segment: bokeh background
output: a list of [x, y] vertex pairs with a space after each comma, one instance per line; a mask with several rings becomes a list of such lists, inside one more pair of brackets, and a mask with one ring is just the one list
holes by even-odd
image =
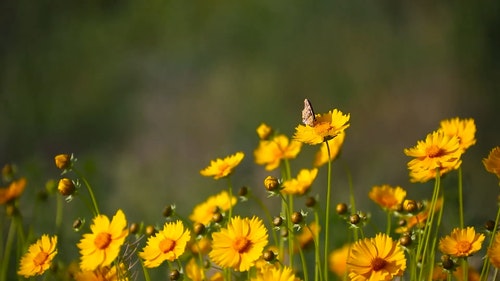
[[[262, 121], [290, 136], [300, 121], [304, 98], [309, 97], [318, 113], [337, 108], [352, 116], [341, 158], [334, 163], [334, 202], [347, 201], [347, 170], [351, 175], [360, 206], [367, 210], [378, 210], [366, 196], [372, 186], [386, 183], [405, 187], [411, 196], [422, 198], [431, 196], [432, 184], [410, 184], [403, 149], [411, 147], [439, 126], [440, 120], [453, 117], [474, 118], [477, 126], [477, 143], [464, 154], [463, 170], [466, 198], [466, 224], [478, 225], [495, 215], [498, 190], [497, 179], [485, 171], [481, 161], [500, 140], [498, 111], [500, 107], [500, 1], [471, 2], [463, 1], [422, 2], [394, 1], [116, 1], [42, 1], [0, 1], [0, 162], [16, 164], [19, 173], [28, 177], [29, 185], [23, 199], [28, 205], [49, 179], [58, 179], [59, 171], [53, 166], [53, 156], [60, 153], [74, 153], [96, 191], [103, 212], [110, 215], [122, 207], [130, 221], [161, 223], [164, 205], [175, 204], [179, 213], [188, 216], [195, 205], [226, 187], [226, 182], [203, 177], [198, 173], [213, 159], [242, 151], [247, 155], [232, 179], [236, 189], [244, 185], [266, 201], [261, 181], [268, 175], [279, 175], [254, 164], [253, 151], [258, 143], [256, 128]], [[316, 147], [304, 146], [299, 158], [292, 162], [293, 174], [301, 167], [310, 167]], [[81, 213], [72, 202], [64, 207], [69, 222]], [[326, 170], [322, 168], [315, 188], [319, 194], [326, 181]], [[238, 211], [258, 214], [258, 208], [250, 202]], [[456, 179], [455, 173], [448, 178], [452, 203]]]

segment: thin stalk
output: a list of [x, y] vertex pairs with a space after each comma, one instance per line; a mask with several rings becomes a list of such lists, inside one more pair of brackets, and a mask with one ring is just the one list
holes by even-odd
[[464, 228], [464, 218], [463, 199], [463, 187], [462, 174], [462, 170], [461, 165], [458, 169], [458, 186], [459, 206], [459, 218], [460, 228]]
[[[497, 213], [493, 230], [491, 233], [491, 236], [489, 241], [488, 248], [491, 247], [494, 241], [496, 234], [500, 218], [500, 204], [499, 204], [497, 209]], [[481, 273], [480, 278], [481, 281], [486, 280], [487, 276], [488, 276], [490, 267], [490, 263], [489, 258], [485, 258], [483, 262], [483, 265]]]
[[388, 235], [390, 235], [392, 220], [392, 211], [389, 211], [388, 209], [387, 214], [387, 218], [386, 235], [390, 236]]
[[[229, 198], [230, 202], [231, 202], [233, 195], [231, 178], [229, 175], [227, 178], [228, 186], [228, 190]], [[232, 216], [232, 211], [233, 207], [231, 203], [228, 205], [230, 205], [228, 217], [228, 221], [230, 221]]]
[[329, 233], [329, 221], [331, 194], [331, 170], [332, 162], [330, 157], [331, 151], [330, 153], [330, 148], [328, 143], [326, 140], [326, 146], [328, 154], [328, 167], [327, 184], [327, 188], [325, 218], [325, 228], [324, 251], [324, 269], [323, 267], [324, 273], [324, 277], [327, 281], [328, 279], [328, 252], [329, 248], [328, 246], [328, 242], [330, 238]]
[[0, 280], [6, 280], [7, 271], [9, 267], [9, 260], [11, 255], [12, 245], [13, 244], [16, 230], [16, 224], [14, 220], [14, 218], [12, 218], [7, 237], [7, 239], [4, 251], [2, 264], [1, 265], [0, 276]]
[[92, 203], [94, 208], [94, 215], [96, 216], [100, 214], [100, 213], [95, 196], [90, 184], [89, 183], [85, 177], [79, 172], [79, 170], [73, 167], [73, 169], [72, 169], [79, 178], [83, 181], [85, 186], [88, 191], [91, 198]]

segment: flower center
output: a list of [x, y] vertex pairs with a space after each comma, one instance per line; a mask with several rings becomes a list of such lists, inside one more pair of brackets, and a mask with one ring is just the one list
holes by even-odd
[[443, 155], [443, 151], [438, 146], [434, 145], [432, 146], [427, 148], [426, 150], [426, 154], [431, 158], [438, 157]]
[[48, 255], [48, 253], [42, 251], [40, 252], [39, 252], [33, 260], [34, 263], [36, 267], [37, 266], [44, 264], [47, 259]]
[[471, 243], [470, 243], [467, 241], [459, 241], [456, 246], [457, 251], [460, 253], [468, 253], [470, 251], [471, 247]]
[[374, 271], [378, 271], [382, 269], [387, 265], [387, 261], [379, 257], [377, 257], [371, 261], [371, 266], [373, 270]]
[[102, 250], [103, 249], [107, 248], [109, 244], [110, 244], [112, 239], [110, 234], [105, 232], [100, 232], [96, 237], [94, 241], [94, 243], [97, 248]]
[[250, 242], [246, 237], [240, 237], [234, 240], [233, 245], [234, 249], [240, 253], [245, 252], [249, 247], [251, 243]]
[[164, 253], [166, 253], [173, 250], [175, 246], [175, 241], [168, 238], [166, 238], [160, 242], [159, 245], [160, 250]]

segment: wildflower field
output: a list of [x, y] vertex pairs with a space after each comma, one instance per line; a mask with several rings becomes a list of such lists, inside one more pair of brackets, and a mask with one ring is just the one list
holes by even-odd
[[[311, 281], [340, 280], [496, 280], [500, 266], [500, 237], [497, 233], [500, 211], [482, 225], [466, 225], [464, 221], [464, 195], [462, 157], [476, 142], [476, 126], [473, 118], [451, 117], [445, 120], [436, 120], [436, 126], [412, 146], [396, 152], [407, 155], [408, 182], [420, 184], [431, 182], [434, 186], [425, 200], [408, 197], [404, 182], [396, 186], [381, 182], [365, 195], [377, 205], [377, 210], [357, 204], [359, 198], [351, 182], [348, 202], [340, 202], [332, 190], [333, 182], [332, 171], [341, 155], [343, 143], [349, 141], [350, 114], [334, 108], [324, 113], [316, 113], [310, 100], [305, 99], [302, 112], [298, 112], [294, 134], [289, 137], [267, 123], [256, 124], [257, 147], [252, 151], [228, 151], [227, 155], [214, 155], [214, 160], [200, 168], [199, 176], [211, 177], [220, 188], [207, 198], [195, 198], [199, 202], [190, 213], [178, 213], [175, 204], [164, 207], [162, 220], [151, 223], [149, 218], [132, 222], [121, 208], [111, 213], [101, 213], [101, 200], [93, 191], [97, 188], [82, 171], [77, 153], [63, 151], [47, 161], [53, 163], [54, 175], [47, 175], [47, 185], [37, 200], [55, 197], [56, 213], [41, 211], [36, 215], [45, 217], [48, 222], [40, 229], [31, 224], [32, 215], [25, 212], [27, 205], [19, 200], [30, 188], [30, 178], [19, 170], [15, 163], [3, 163], [0, 194], [1, 213], [0, 242], [0, 280], [278, 280], [285, 281], [300, 280]], [[236, 170], [243, 161], [252, 162], [270, 174], [260, 180], [261, 187], [237, 187], [233, 185]], [[500, 181], [500, 145], [484, 153], [484, 158], [476, 161]], [[293, 170], [291, 164], [308, 145], [316, 151], [309, 167]], [[62, 212], [77, 202], [82, 202], [88, 208], [77, 217], [63, 217]], [[249, 201], [260, 206], [258, 215], [246, 215]], [[371, 221], [373, 213], [381, 213], [387, 219], [382, 223]], [[445, 186], [444, 177], [456, 177], [456, 186]], [[72, 244], [63, 230], [72, 227], [71, 235], [79, 241]], [[318, 177], [326, 178], [326, 186], [320, 189], [315, 182]], [[485, 205], [500, 205], [496, 193]], [[266, 190], [267, 196], [257, 196], [256, 188]], [[450, 230], [443, 227], [444, 221], [455, 224]], [[279, 171], [279, 177], [270, 175], [273, 171]], [[450, 213], [455, 214], [453, 218], [445, 217]], [[56, 181], [48, 180], [59, 175]], [[450, 198], [457, 201], [450, 205]], [[448, 208], [457, 208], [445, 213]], [[478, 262], [471, 262], [473, 256]]]

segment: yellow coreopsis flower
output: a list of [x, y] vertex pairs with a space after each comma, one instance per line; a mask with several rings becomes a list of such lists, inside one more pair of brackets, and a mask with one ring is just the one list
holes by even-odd
[[290, 141], [286, 136], [280, 134], [268, 140], [261, 140], [258, 146], [254, 152], [255, 162], [259, 165], [266, 165], [265, 168], [266, 170], [271, 171], [279, 167], [281, 160], [286, 159], [292, 159], [297, 156], [301, 149], [302, 143], [294, 140]]
[[53, 259], [57, 253], [57, 236], [50, 237], [47, 235], [42, 235], [42, 237], [33, 244], [29, 246], [28, 251], [20, 260], [20, 267], [18, 271], [18, 274], [28, 278], [32, 276], [39, 275], [43, 274], [46, 270], [50, 268]]
[[339, 277], [344, 278], [342, 277], [346, 276], [347, 270], [347, 266], [346, 262], [349, 256], [352, 245], [350, 244], [345, 244], [344, 246], [331, 252], [329, 256], [329, 269], [333, 272]]
[[402, 276], [406, 267], [406, 259], [403, 250], [398, 242], [394, 242], [391, 237], [390, 237], [385, 234], [378, 234], [373, 238], [368, 238], [360, 240], [353, 244], [350, 255], [347, 261], [347, 269], [349, 272], [349, 277], [351, 281], [368, 281], [391, 280], [396, 276]]
[[201, 175], [210, 177], [214, 177], [215, 180], [226, 177], [232, 173], [235, 167], [237, 167], [244, 157], [244, 152], [238, 152], [234, 154], [224, 158], [225, 159], [220, 159], [212, 160], [209, 166], [204, 169], [200, 171]]
[[261, 255], [264, 248], [268, 242], [268, 236], [267, 231], [261, 219], [257, 217], [247, 218], [242, 218], [237, 216], [232, 218], [226, 228], [222, 228], [220, 232], [216, 232], [212, 234], [213, 241], [212, 250], [209, 254], [210, 259], [219, 266], [225, 268], [232, 268], [240, 272], [247, 271], [254, 265]]
[[102, 267], [110, 265], [118, 255], [121, 247], [125, 240], [128, 234], [127, 223], [125, 215], [122, 210], [118, 210], [110, 222], [107, 216], [103, 215], [96, 216], [93, 220], [93, 223], [90, 227], [93, 233], [84, 234], [83, 237], [77, 245], [80, 250], [81, 257], [80, 268], [84, 271], [93, 271], [100, 266]]
[[406, 196], [406, 191], [400, 187], [392, 187], [388, 185], [383, 185], [381, 186], [374, 186], [369, 193], [369, 198], [379, 205], [384, 209], [391, 211], [397, 209], [398, 205], [402, 204]]
[[[325, 164], [330, 160], [334, 160], [338, 155], [343, 144], [345, 137], [345, 131], [341, 131], [336, 137], [332, 139], [322, 143], [320, 148], [316, 154], [315, 153], [315, 158], [313, 164], [315, 167], [319, 167]], [[328, 153], [327, 142], [329, 147], [330, 153], [330, 157], [328, 157]]]
[[488, 156], [488, 157], [483, 159], [483, 163], [487, 171], [494, 174], [500, 179], [500, 146], [497, 146], [491, 150]]
[[461, 158], [462, 151], [459, 144], [459, 139], [455, 136], [447, 136], [441, 131], [436, 131], [426, 136], [425, 141], [418, 141], [416, 146], [412, 148], [403, 150], [407, 156], [414, 157], [408, 164], [408, 168], [410, 171], [410, 177], [412, 182], [425, 182], [436, 177], [436, 170], [439, 169], [440, 176], [459, 167], [461, 163], [460, 156]]
[[499, 268], [500, 270], [500, 235], [497, 234], [495, 237], [494, 241], [491, 246], [492, 247], [488, 248], [487, 255], [491, 263], [495, 268]]
[[300, 170], [296, 178], [291, 179], [284, 182], [282, 192], [286, 194], [295, 194], [302, 195], [310, 188], [316, 177], [318, 172], [317, 168], [309, 170], [305, 169]]
[[82, 271], [75, 274], [75, 280], [78, 281], [129, 281], [128, 274], [123, 263], [118, 266], [112, 266], [100, 267], [92, 271]]
[[301, 142], [311, 145], [315, 145], [331, 139], [335, 137], [348, 128], [350, 124], [348, 123], [350, 118], [349, 114], [345, 115], [337, 109], [335, 109], [324, 114], [316, 114], [314, 119], [313, 126], [305, 125], [298, 125], [295, 132], [294, 139]]
[[153, 268], [158, 266], [166, 260], [173, 261], [179, 258], [184, 252], [187, 244], [191, 237], [189, 229], [185, 229], [181, 221], [174, 222], [166, 222], [162, 230], [153, 235], [148, 238], [147, 243], [142, 252], [139, 253], [140, 257], [144, 259], [144, 265], [149, 268]]
[[458, 118], [452, 118], [454, 119], [444, 120], [440, 122], [440, 130], [442, 130], [445, 135], [451, 136], [455, 136], [458, 138], [460, 147], [462, 153], [468, 148], [476, 143], [475, 135], [476, 129], [475, 122], [474, 124], [474, 119], [470, 118], [471, 119], [464, 119], [462, 120]]
[[193, 211], [189, 218], [194, 222], [202, 223], [202, 224], [206, 225], [212, 220], [213, 216], [216, 211], [224, 212], [227, 211], [237, 203], [237, 198], [233, 196], [230, 199], [229, 193], [225, 190], [214, 196], [210, 196], [206, 201], [196, 206]]
[[5, 204], [14, 200], [21, 196], [26, 186], [27, 182], [26, 178], [21, 178], [12, 182], [11, 182], [9, 186], [5, 188], [0, 188], [0, 204]]
[[469, 256], [473, 254], [481, 249], [482, 243], [485, 238], [484, 234], [476, 233], [473, 227], [468, 227], [464, 229], [457, 228], [453, 229], [450, 235], [440, 239], [439, 246], [439, 250], [443, 253], [451, 256], [458, 257], [465, 257]]
[[266, 267], [266, 270], [262, 273], [257, 275], [257, 277], [251, 279], [251, 281], [294, 281], [299, 280], [295, 275], [292, 269], [286, 266], [280, 268], [270, 267]]

